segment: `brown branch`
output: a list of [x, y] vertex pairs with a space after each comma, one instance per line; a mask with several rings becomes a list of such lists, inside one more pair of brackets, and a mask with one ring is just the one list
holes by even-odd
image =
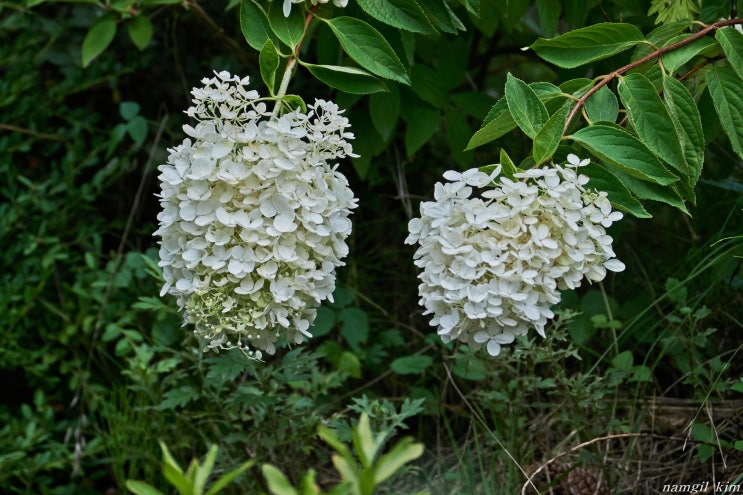
[[568, 116], [564, 129], [563, 134], [567, 133], [569, 127], [572, 121], [590, 96], [617, 77], [654, 59], [688, 44], [708, 34], [718, 28], [730, 25], [743, 24], [743, 19], [737, 18], [724, 20], [712, 24], [682, 40], [659, 49], [606, 75], [594, 86], [578, 99], [577, 103]]
[[66, 139], [63, 137], [58, 135], [43, 133], [20, 127], [8, 124], [4, 124], [0, 123], [0, 129], [8, 130], [8, 131], [31, 135], [32, 136], [41, 139], [59, 141], [64, 142]]

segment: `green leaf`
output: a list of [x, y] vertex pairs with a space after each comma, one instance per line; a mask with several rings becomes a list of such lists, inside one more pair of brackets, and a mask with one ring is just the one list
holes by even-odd
[[635, 25], [623, 23], [601, 23], [572, 31], [551, 39], [545, 39], [541, 38], [529, 47], [542, 58], [560, 67], [567, 68], [573, 68], [611, 56], [633, 47], [644, 41], [642, 33]]
[[264, 11], [251, 0], [242, 0], [240, 6], [240, 25], [243, 36], [251, 47], [256, 50], [260, 51], [270, 36], [273, 40], [275, 44], [279, 39], [275, 39], [266, 15]]
[[704, 160], [705, 141], [699, 109], [691, 94], [683, 84], [671, 76], [664, 76], [663, 81], [664, 98], [668, 112], [673, 122], [680, 139], [685, 159], [688, 166], [688, 182], [693, 194], [693, 188], [700, 176]]
[[140, 481], [132, 480], [126, 480], [126, 488], [130, 491], [136, 495], [163, 495], [163, 493], [150, 485], [146, 483]]
[[556, 151], [563, 135], [565, 124], [569, 113], [574, 104], [572, 102], [564, 105], [548, 119], [536, 135], [534, 139], [533, 153], [534, 161], [538, 165], [548, 160]]
[[618, 101], [616, 96], [608, 87], [604, 86], [588, 98], [585, 103], [585, 108], [588, 118], [591, 123], [596, 123], [601, 121], [614, 123], [618, 117], [619, 107]]
[[338, 314], [338, 319], [342, 322], [341, 329], [341, 333], [353, 350], [359, 350], [360, 344], [366, 342], [369, 334], [369, 324], [367, 315], [363, 310], [357, 307], [350, 307], [342, 309]]
[[140, 110], [140, 105], [136, 102], [132, 102], [127, 101], [119, 103], [119, 112], [121, 116], [124, 120], [128, 121], [138, 115]]
[[324, 306], [320, 306], [317, 310], [317, 315], [309, 331], [314, 337], [319, 337], [327, 334], [334, 328], [335, 322], [335, 312]]
[[367, 413], [362, 413], [356, 426], [353, 430], [353, 442], [356, 452], [363, 467], [367, 469], [370, 468], [380, 446], [375, 439], [371, 430], [369, 417]]
[[117, 23], [115, 17], [111, 14], [106, 14], [95, 21], [87, 33], [83, 41], [82, 48], [82, 65], [85, 69], [90, 63], [90, 62], [106, 50], [113, 40], [116, 32]]
[[598, 124], [580, 129], [571, 136], [573, 140], [581, 144], [595, 155], [615, 167], [643, 180], [655, 182], [662, 185], [667, 185], [679, 180], [676, 176], [666, 169], [649, 149], [637, 138], [621, 128], [603, 124]]
[[629, 213], [638, 218], [651, 218], [651, 216], [637, 199], [632, 194], [626, 185], [606, 167], [600, 166], [593, 163], [581, 168], [581, 172], [589, 177], [588, 187], [595, 190], [607, 192], [609, 200], [619, 210]]
[[516, 123], [526, 135], [533, 139], [548, 119], [549, 115], [546, 108], [537, 95], [526, 83], [508, 73], [505, 88], [505, 95], [509, 111]]
[[133, 43], [140, 51], [145, 49], [151, 41], [153, 34], [153, 27], [149, 18], [144, 15], [138, 15], [130, 20], [128, 24], [128, 34]]
[[387, 453], [380, 457], [376, 465], [374, 477], [374, 482], [378, 484], [383, 482], [398, 471], [405, 464], [420, 457], [424, 451], [424, 445], [421, 443], [413, 443], [412, 437], [405, 437], [395, 444], [395, 446]]
[[282, 113], [290, 112], [298, 109], [302, 113], [307, 113], [307, 107], [304, 101], [301, 96], [292, 94], [283, 95], [279, 100], [282, 106]]
[[390, 368], [395, 372], [402, 375], [413, 374], [420, 374], [431, 366], [433, 362], [432, 357], [427, 355], [413, 355], [397, 358], [391, 363]]
[[386, 93], [377, 93], [370, 96], [369, 101], [370, 117], [375, 128], [385, 141], [389, 141], [396, 127], [400, 112], [400, 100], [399, 91], [393, 87]]
[[406, 121], [406, 130], [404, 139], [407, 156], [412, 157], [422, 146], [428, 142], [439, 129], [440, 121], [440, 112], [427, 105], [418, 105], [414, 110], [409, 113], [405, 113], [404, 117]]
[[732, 26], [723, 28], [717, 30], [715, 37], [720, 44], [732, 68], [740, 78], [743, 78], [743, 34]]
[[548, 37], [553, 37], [557, 35], [558, 24], [560, 20], [561, 4], [558, 0], [537, 0], [536, 4], [539, 21], [540, 31], [543, 36]]
[[636, 197], [641, 200], [649, 200], [661, 202], [672, 206], [689, 216], [689, 214], [684, 201], [676, 189], [675, 185], [667, 185], [663, 186], [653, 182], [649, 182], [645, 180], [641, 180], [634, 176], [625, 173], [619, 169], [611, 170], [632, 193]]
[[465, 31], [465, 27], [449, 6], [446, 0], [428, 0], [421, 6], [429, 13], [431, 18], [437, 22], [439, 29], [450, 34], [457, 34], [458, 30]]
[[237, 467], [237, 468], [223, 475], [214, 482], [209, 490], [204, 495], [216, 495], [242, 473], [254, 465], [256, 461], [252, 459]]
[[624, 351], [613, 358], [611, 362], [612, 366], [620, 370], [625, 371], [629, 371], [633, 364], [633, 356], [631, 351], [627, 350], [628, 351]]
[[284, 43], [294, 51], [295, 47], [300, 43], [304, 35], [305, 23], [304, 17], [302, 9], [298, 8], [291, 9], [290, 15], [285, 17], [283, 11], [283, 1], [274, 1], [269, 4], [267, 15], [268, 15], [268, 23], [274, 34]]
[[405, 84], [410, 86], [410, 80], [402, 63], [386, 40], [375, 28], [363, 21], [351, 17], [341, 16], [326, 21], [346, 53], [361, 66], [376, 75]]
[[148, 127], [147, 120], [141, 116], [137, 116], [127, 122], [126, 127], [127, 132], [134, 141], [137, 147], [141, 146], [144, 142], [146, 138]]
[[159, 441], [163, 456], [163, 461], [162, 472], [167, 481], [182, 494], [187, 494], [192, 493], [191, 486], [182, 469], [171, 455], [165, 443]]
[[641, 141], [652, 151], [684, 176], [688, 176], [688, 170], [681, 147], [676, 129], [652, 82], [644, 75], [636, 73], [620, 79], [617, 90], [627, 112], [628, 119]]
[[500, 149], [499, 157], [503, 175], [509, 178], [514, 179], [514, 174], [521, 172], [523, 171], [517, 167], [514, 162], [504, 149]]
[[194, 472], [193, 481], [193, 492], [199, 495], [203, 493], [206, 482], [212, 472], [218, 451], [218, 447], [216, 444], [211, 446], [204, 460], [203, 464], [195, 464], [196, 467]]
[[279, 56], [275, 46], [270, 38], [267, 38], [265, 43], [262, 48], [259, 55], [259, 63], [261, 76], [269, 91], [272, 96], [274, 95], [276, 72], [279, 66]]
[[358, 4], [366, 13], [385, 24], [401, 29], [416, 33], [427, 34], [435, 34], [436, 30], [431, 23], [417, 0], [357, 0]]
[[270, 464], [263, 464], [262, 469], [263, 476], [266, 480], [269, 490], [272, 495], [299, 495], [295, 488], [294, 488], [290, 482], [280, 470]]
[[362, 377], [360, 361], [357, 356], [351, 352], [347, 351], [343, 351], [340, 355], [336, 364], [338, 370], [348, 373], [349, 376], [358, 379]]
[[334, 431], [324, 426], [320, 426], [318, 429], [318, 435], [322, 439], [341, 457], [352, 463], [353, 461], [353, 457], [348, 447], [340, 441]]
[[494, 104], [480, 129], [474, 134], [468, 143], [465, 150], [470, 150], [493, 141], [509, 132], [515, 128], [516, 124], [508, 108], [508, 103], [504, 97]]
[[741, 89], [743, 82], [732, 69], [725, 67], [711, 67], [706, 76], [709, 91], [722, 126], [729, 138], [734, 151], [743, 159], [743, 100], [741, 96]]
[[[719, 50], [718, 45], [715, 41], [707, 37], [701, 37], [679, 48], [668, 52], [662, 58], [663, 66], [667, 72], [672, 74], [692, 59], [700, 54], [716, 48]], [[688, 37], [690, 35], [683, 35], [671, 39], [666, 45], [679, 41]]]
[[473, 134], [465, 116], [461, 112], [457, 111], [447, 110], [445, 116], [446, 129], [450, 147], [450, 154], [456, 163], [462, 166], [467, 166], [471, 164], [474, 158], [473, 152], [469, 151], [463, 151], [467, 144], [468, 138]]
[[315, 78], [332, 87], [351, 94], [366, 94], [375, 93], [388, 90], [385, 83], [371, 74], [361, 69], [349, 67], [330, 65], [318, 65], [306, 63], [302, 63], [310, 72]]

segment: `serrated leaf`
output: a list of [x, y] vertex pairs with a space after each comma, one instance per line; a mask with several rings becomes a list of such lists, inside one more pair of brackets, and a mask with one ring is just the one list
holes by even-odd
[[138, 15], [130, 20], [128, 24], [128, 34], [133, 43], [140, 51], [145, 49], [149, 44], [153, 35], [153, 27], [149, 18], [144, 15]]
[[402, 375], [411, 374], [419, 374], [431, 366], [433, 359], [427, 355], [414, 355], [397, 358], [390, 364], [390, 368], [395, 372]]
[[164, 400], [155, 408], [159, 410], [167, 410], [182, 407], [190, 402], [198, 399], [200, 395], [193, 387], [188, 385], [177, 388], [167, 390], [163, 395]]
[[431, 18], [438, 24], [438, 28], [447, 33], [452, 34], [456, 34], [460, 30], [465, 32], [466, 28], [459, 18], [455, 14], [449, 6], [446, 0], [428, 0], [421, 5], [429, 13]]
[[706, 74], [708, 89], [714, 103], [714, 106], [722, 126], [730, 140], [732, 147], [739, 157], [743, 158], [743, 100], [741, 96], [741, 89], [743, 82], [732, 69], [725, 67], [711, 67]]
[[266, 13], [251, 0], [242, 0], [240, 6], [240, 25], [242, 34], [250, 46], [254, 49], [260, 51], [263, 47], [270, 36], [273, 40], [275, 45], [278, 39], [273, 39], [274, 35], [269, 24]]
[[90, 63], [90, 62], [106, 50], [113, 40], [116, 32], [117, 23], [114, 15], [106, 14], [95, 21], [87, 33], [83, 41], [82, 48], [82, 65], [85, 69]]
[[619, 107], [618, 101], [616, 96], [608, 87], [604, 86], [586, 100], [584, 108], [585, 108], [588, 118], [591, 123], [595, 123], [603, 121], [614, 123], [618, 117]]
[[304, 35], [305, 23], [302, 9], [297, 8], [291, 9], [290, 16], [284, 16], [283, 9], [283, 2], [279, 1], [270, 2], [267, 13], [268, 23], [272, 31], [280, 40], [294, 51], [295, 47], [300, 43]]
[[400, 100], [399, 91], [393, 87], [389, 92], [383, 93], [377, 93], [370, 96], [369, 101], [369, 107], [371, 120], [375, 128], [386, 142], [389, 140], [397, 126], [397, 122], [400, 114]]
[[612, 56], [635, 46], [643, 42], [644, 38], [641, 31], [634, 25], [623, 23], [601, 23], [572, 31], [551, 39], [541, 38], [530, 47], [542, 58], [560, 67], [567, 68], [573, 68]]
[[[713, 49], [719, 45], [709, 37], [701, 37], [683, 46], [668, 52], [662, 56], [663, 66], [667, 72], [672, 74], [693, 58], [701, 54]], [[690, 35], [683, 35], [672, 39], [666, 44], [671, 44], [686, 38]]]
[[643, 180], [654, 182], [663, 185], [667, 185], [677, 181], [678, 177], [668, 171], [648, 148], [639, 139], [628, 132], [618, 127], [602, 124], [598, 124], [580, 129], [571, 136], [573, 140], [581, 144], [595, 155], [610, 164], [627, 173]]
[[274, 95], [276, 72], [279, 66], [279, 56], [275, 46], [270, 38], [267, 38], [265, 43], [262, 48], [259, 55], [259, 63], [261, 76], [269, 91], [272, 96]]
[[549, 116], [546, 108], [537, 95], [526, 83], [508, 73], [505, 88], [505, 95], [509, 111], [514, 120], [521, 130], [528, 136], [533, 139], [547, 120]]
[[638, 218], [650, 218], [652, 217], [642, 205], [632, 194], [626, 185], [607, 168], [594, 164], [590, 164], [580, 169], [581, 172], [589, 177], [588, 187], [595, 190], [607, 192], [609, 200], [619, 210], [629, 213]]
[[688, 170], [675, 127], [665, 106], [661, 100], [652, 82], [645, 76], [641, 74], [632, 74], [620, 79], [617, 90], [627, 112], [628, 119], [640, 140], [654, 153], [680, 173], [682, 177], [689, 176]]
[[346, 53], [354, 60], [365, 69], [378, 76], [396, 81], [410, 86], [410, 79], [402, 63], [390, 45], [377, 30], [365, 22], [351, 17], [341, 16], [326, 21]]
[[357, 0], [358, 4], [366, 13], [385, 24], [401, 29], [416, 33], [427, 34], [435, 34], [436, 30], [431, 23], [417, 0]]
[[303, 63], [313, 76], [324, 83], [336, 89], [352, 94], [369, 94], [388, 90], [386, 84], [382, 81], [364, 70], [353, 67], [338, 66], [332, 65], [319, 65]]
[[696, 103], [688, 90], [681, 82], [670, 76], [664, 76], [663, 81], [664, 100], [681, 142], [683, 152], [688, 168], [688, 183], [691, 189], [692, 195], [694, 186], [700, 177], [704, 159], [705, 142], [700, 113]]
[[534, 162], [538, 165], [548, 160], [556, 151], [563, 135], [565, 124], [570, 110], [574, 103], [564, 105], [548, 119], [536, 135], [534, 139], [533, 152]]
[[726, 56], [730, 65], [740, 78], [743, 78], [743, 34], [732, 26], [723, 28], [717, 30], [715, 37], [721, 45], [722, 49]]
[[689, 214], [683, 199], [673, 184], [664, 186], [653, 182], [639, 179], [636, 177], [625, 173], [619, 169], [613, 169], [612, 171], [634, 196], [641, 200], [648, 200], [660, 202], [667, 204], [676, 208], [687, 215]]
[[488, 114], [482, 126], [472, 137], [464, 150], [470, 150], [493, 141], [514, 129], [516, 124], [509, 110], [506, 99], [502, 98], [495, 103]]
[[502, 174], [509, 178], [514, 179], [515, 174], [524, 171], [519, 169], [511, 158], [505, 150], [506, 149], [501, 149], [499, 153], [500, 163], [502, 167]]

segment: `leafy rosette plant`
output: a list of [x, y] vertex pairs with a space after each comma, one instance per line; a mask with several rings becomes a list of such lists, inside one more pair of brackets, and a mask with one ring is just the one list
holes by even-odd
[[311, 336], [308, 330], [316, 315], [316, 308], [324, 299], [331, 299], [335, 286], [335, 271], [349, 251], [345, 240], [353, 227], [348, 216], [357, 203], [346, 179], [331, 162], [352, 155], [348, 121], [334, 103], [318, 100], [313, 105], [279, 114], [280, 104], [271, 112], [256, 91], [246, 89], [249, 80], [222, 72], [203, 80], [204, 87], [192, 89], [193, 105], [186, 112], [198, 122], [195, 126], [183, 126], [188, 137], [171, 151], [166, 164], [159, 166], [161, 183], [159, 224], [160, 256], [165, 284], [161, 292], [175, 295], [186, 322], [194, 325], [196, 335], [205, 339], [207, 348], [224, 349], [239, 348], [251, 357], [260, 358], [263, 352], [274, 353], [276, 341], [283, 335], [289, 343], [300, 343]]
[[546, 324], [554, 315], [550, 307], [560, 301], [560, 290], [579, 288], [584, 278], [594, 283], [603, 280], [608, 271], [624, 271], [624, 264], [615, 257], [611, 238], [604, 229], [623, 217], [621, 213], [613, 210], [605, 192], [595, 192], [585, 188], [589, 178], [576, 170], [589, 162], [570, 154], [566, 165], [531, 169], [506, 176], [499, 165], [489, 174], [474, 168], [462, 173], [449, 171], [443, 175], [449, 182], [435, 184], [434, 201], [423, 202], [420, 207], [421, 217], [410, 220], [407, 243], [420, 245], [415, 254], [415, 264], [421, 268], [419, 292], [426, 314], [432, 314], [431, 325], [438, 327], [438, 333], [444, 342], [459, 340], [476, 349], [485, 344], [489, 354], [497, 357], [502, 347], [533, 328], [544, 337]]

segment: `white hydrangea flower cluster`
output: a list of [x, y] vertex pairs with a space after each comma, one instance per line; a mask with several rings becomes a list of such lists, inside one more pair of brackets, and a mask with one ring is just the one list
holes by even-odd
[[[285, 17], [289, 17], [291, 10], [291, 5], [301, 3], [306, 0], [283, 0], [283, 13]], [[347, 6], [349, 0], [333, 0], [333, 4], [338, 7], [342, 8]], [[310, 0], [312, 5], [325, 4], [329, 2], [329, 0]]]
[[328, 161], [353, 155], [348, 121], [335, 103], [318, 100], [304, 114], [298, 109], [278, 117], [268, 110], [256, 91], [247, 90], [248, 78], [239, 78], [224, 71], [202, 81], [204, 87], [192, 89], [193, 106], [185, 112], [199, 122], [194, 126], [183, 127], [189, 138], [170, 150], [167, 162], [159, 167], [161, 184], [159, 221], [160, 259], [165, 283], [161, 294], [174, 294], [187, 322], [195, 324], [195, 334], [207, 340], [207, 348], [226, 349], [237, 347], [259, 360], [263, 351], [273, 354], [278, 337], [283, 334], [289, 343], [300, 343], [311, 335], [308, 330], [316, 315], [316, 308], [324, 299], [331, 299], [335, 286], [335, 271], [349, 251], [345, 239], [351, 234], [350, 214], [357, 203], [345, 177]]
[[560, 300], [560, 290], [577, 288], [584, 277], [593, 282], [603, 280], [608, 270], [618, 272], [625, 268], [615, 257], [611, 238], [604, 230], [623, 215], [613, 210], [605, 192], [586, 191], [587, 176], [576, 173], [577, 168], [589, 162], [570, 154], [566, 166], [545, 167], [514, 174], [516, 181], [500, 175], [500, 165], [490, 175], [473, 168], [463, 173], [448, 171], [443, 176], [451, 182], [435, 184], [434, 200], [420, 205], [421, 217], [410, 220], [406, 243], [419, 245], [414, 256], [416, 265], [421, 268], [419, 292], [426, 314], [433, 314], [431, 322], [444, 342], [459, 340], [476, 349], [485, 344], [490, 355], [497, 356], [503, 344], [511, 343], [517, 335], [525, 335], [531, 326], [543, 337], [546, 322], [555, 315], [549, 308]]

